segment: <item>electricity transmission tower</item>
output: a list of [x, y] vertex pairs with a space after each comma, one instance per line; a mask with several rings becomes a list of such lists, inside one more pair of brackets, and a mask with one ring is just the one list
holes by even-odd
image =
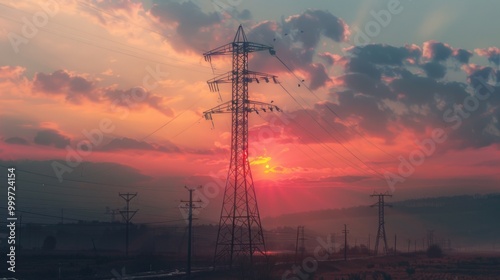
[[199, 200], [193, 201], [193, 193], [196, 189], [189, 188], [185, 187], [189, 192], [189, 200], [187, 201], [182, 200], [180, 201], [186, 203], [186, 206], [181, 208], [188, 208], [188, 223], [189, 221], [188, 230], [188, 247], [187, 268], [186, 272], [187, 276], [187, 279], [191, 279], [191, 258], [192, 248], [191, 250], [192, 242], [192, 209], [196, 208], [200, 208], [200, 206], [194, 206], [192, 202], [196, 202], [200, 203], [203, 201]]
[[374, 251], [374, 254], [377, 255], [378, 253], [378, 248], [380, 240], [381, 239], [383, 240], [384, 244], [384, 253], [387, 254], [387, 240], [386, 236], [385, 227], [384, 212], [385, 206], [392, 207], [391, 205], [385, 204], [384, 197], [391, 197], [393, 196], [387, 193], [382, 194], [380, 193], [375, 193], [370, 196], [373, 197], [378, 197], [378, 202], [371, 206], [372, 207], [378, 205], [378, 213], [379, 218], [378, 220], [379, 222], [377, 234]]
[[226, 264], [231, 268], [236, 259], [247, 258], [251, 266], [253, 262], [253, 257], [255, 253], [266, 256], [264, 239], [256, 197], [255, 191], [248, 158], [248, 114], [252, 112], [280, 110], [277, 106], [248, 99], [248, 86], [249, 82], [272, 81], [278, 83], [275, 76], [248, 70], [248, 63], [249, 53], [260, 51], [269, 51], [271, 55], [275, 54], [273, 47], [248, 41], [241, 25], [240, 25], [234, 38], [233, 42], [229, 43], [203, 54], [206, 61], [211, 62], [212, 56], [223, 55], [232, 55], [232, 70], [207, 82], [211, 91], [219, 91], [218, 84], [231, 83], [232, 87], [232, 99], [204, 112], [205, 119], [212, 120], [212, 114], [225, 113], [231, 113], [232, 119], [231, 156], [219, 224], [214, 261], [214, 265]]
[[120, 210], [120, 213], [124, 219], [126, 223], [126, 256], [128, 256], [129, 248], [129, 226], [130, 222], [135, 214], [136, 214], [138, 210], [134, 210], [134, 211], [129, 210], [129, 203], [133, 198], [137, 196], [137, 193], [119, 193], [119, 196], [123, 198], [126, 202], [126, 210]]

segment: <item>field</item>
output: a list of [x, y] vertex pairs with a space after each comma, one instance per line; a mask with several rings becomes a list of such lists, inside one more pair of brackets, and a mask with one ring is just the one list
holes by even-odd
[[[247, 267], [239, 267], [232, 271], [209, 271], [208, 266], [209, 262], [193, 264], [193, 272], [192, 279], [208, 280], [217, 279], [251, 279], [253, 274], [256, 279], [279, 279], [302, 280], [308, 279], [321, 280], [346, 280], [350, 279], [367, 280], [385, 280], [389, 279], [412, 280], [427, 280], [431, 279], [448, 280], [463, 280], [476, 279], [481, 280], [500, 279], [500, 254], [460, 253], [462, 254], [450, 254], [441, 258], [429, 258], [423, 254], [404, 254], [396, 256], [376, 257], [361, 257], [347, 261], [341, 260], [329, 260], [317, 262], [317, 266], [308, 270], [302, 261], [298, 266], [285, 260], [291, 259], [283, 256], [277, 256], [270, 258], [270, 265], [266, 266], [261, 264], [252, 270]], [[185, 265], [184, 261], [175, 256], [141, 256], [128, 258], [120, 257], [101, 257], [76, 255], [72, 256], [51, 255], [39, 256], [21, 256], [16, 274], [17, 279], [34, 279], [38, 280], [49, 279], [66, 279], [70, 280], [93, 279], [185, 279], [182, 269]]]

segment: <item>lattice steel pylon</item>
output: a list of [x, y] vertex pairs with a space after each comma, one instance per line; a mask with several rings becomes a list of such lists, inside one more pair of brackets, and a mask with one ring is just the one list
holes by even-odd
[[204, 112], [205, 119], [212, 120], [212, 114], [223, 113], [231, 113], [232, 119], [231, 153], [230, 162], [223, 200], [219, 224], [214, 261], [214, 266], [228, 265], [230, 267], [242, 258], [247, 258], [252, 266], [254, 254], [266, 255], [264, 238], [250, 166], [248, 159], [248, 116], [250, 112], [269, 111], [281, 111], [278, 107], [272, 104], [248, 100], [248, 86], [249, 82], [272, 81], [277, 82], [277, 77], [275, 76], [248, 70], [248, 59], [249, 53], [268, 50], [271, 55], [275, 54], [273, 47], [248, 41], [241, 24], [232, 42], [205, 53], [204, 54], [205, 60], [211, 62], [211, 57], [217, 55], [232, 55], [232, 70], [207, 82], [211, 91], [219, 91], [218, 83], [232, 83], [232, 96], [231, 100]]
[[384, 243], [384, 253], [387, 254], [387, 241], [385, 229], [385, 214], [384, 210], [386, 206], [388, 207], [392, 207], [391, 205], [385, 204], [384, 197], [391, 197], [393, 196], [387, 193], [379, 194], [381, 193], [375, 193], [370, 196], [373, 197], [378, 197], [378, 202], [371, 206], [372, 207], [378, 205], [378, 213], [379, 219], [377, 235], [375, 244], [374, 253], [376, 255], [378, 255], [378, 248], [380, 239], [382, 239]]

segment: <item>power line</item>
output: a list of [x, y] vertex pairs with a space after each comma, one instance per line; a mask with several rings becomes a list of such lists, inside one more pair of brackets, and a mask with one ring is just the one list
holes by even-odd
[[[375, 174], [382, 178], [383, 178], [383, 175], [363, 162], [360, 158], [355, 155], [328, 131], [317, 119], [312, 116], [310, 112], [292, 96], [290, 92], [280, 83], [279, 84], [281, 87], [287, 94], [293, 98], [293, 99], [314, 122], [324, 131], [330, 136], [346, 150], [365, 165], [371, 170], [375, 172]], [[367, 174], [374, 175], [374, 174], [366, 172], [368, 171], [359, 167], [341, 154], [324, 143], [320, 139], [316, 137], [311, 133], [309, 134], [316, 140], [318, 144], [323, 146], [331, 152], [335, 154], [339, 157], [350, 166], [362, 172]], [[306, 131], [308, 130], [297, 122], [294, 123], [299, 125], [302, 130]]]
[[[325, 103], [325, 107], [332, 113], [340, 119], [348, 123], [348, 127], [361, 137], [370, 144], [389, 156], [393, 159], [397, 159], [397, 157], [389, 153], [378, 146], [365, 137], [360, 132], [353, 128], [352, 124], [347, 120], [343, 118], [329, 106]], [[302, 79], [299, 78], [287, 64], [276, 55], [275, 57], [276, 57], [281, 64], [285, 66], [285, 67], [299, 82], [301, 84], [311, 93], [315, 96], [317, 100], [321, 100], [316, 94], [316, 93], [307, 86]]]
[[[384, 178], [383, 174], [382, 174], [378, 171], [366, 163], [349, 149], [334, 135], [329, 131], [317, 120], [312, 116], [308, 110], [303, 107], [290, 93], [284, 86], [280, 83], [281, 87], [286, 91], [288, 95], [290, 95], [295, 102], [309, 115], [312, 120], [334, 140], [345, 150], [364, 165], [377, 174], [378, 174], [379, 177]], [[331, 127], [340, 135], [342, 134], [326, 120], [325, 119], [325, 123], [326, 123]], [[276, 56], [281, 63], [285, 65], [285, 67], [291, 71], [291, 69], [280, 59]], [[309, 89], [313, 94], [317, 97], [313, 91]], [[292, 74], [297, 78], [295, 74], [294, 74], [292, 70]]]

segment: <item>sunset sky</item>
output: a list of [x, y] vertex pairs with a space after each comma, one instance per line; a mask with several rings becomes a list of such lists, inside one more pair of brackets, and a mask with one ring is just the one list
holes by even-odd
[[17, 167], [17, 203], [28, 219], [52, 222], [53, 218], [39, 215], [59, 216], [62, 208], [67, 219], [91, 219], [107, 221], [106, 210], [124, 207], [118, 192], [139, 192], [131, 206], [140, 209], [134, 221], [165, 223], [183, 218], [177, 206], [189, 196], [184, 187], [203, 186], [197, 193], [203, 202], [198, 214], [203, 221], [217, 222], [230, 153], [230, 114], [213, 115], [213, 123], [203, 118], [202, 112], [230, 99], [230, 85], [220, 85], [220, 94], [209, 90], [206, 81], [231, 69], [230, 57], [213, 58], [212, 63], [204, 61], [203, 53], [233, 40], [237, 27], [242, 25], [250, 41], [273, 46], [277, 56], [264, 52], [250, 55], [250, 69], [277, 75], [279, 83], [250, 83], [250, 99], [275, 104], [284, 111], [250, 113], [250, 161], [262, 217], [285, 213], [370, 204], [372, 192], [391, 192], [396, 200], [422, 197], [497, 192], [500, 187], [500, 37], [498, 33], [500, 2], [487, 0], [412, 1], [408, 0], [296, 1], [226, 0], [198, 1], [0, 1], [0, 152], [1, 178], [6, 181], [6, 166]]

